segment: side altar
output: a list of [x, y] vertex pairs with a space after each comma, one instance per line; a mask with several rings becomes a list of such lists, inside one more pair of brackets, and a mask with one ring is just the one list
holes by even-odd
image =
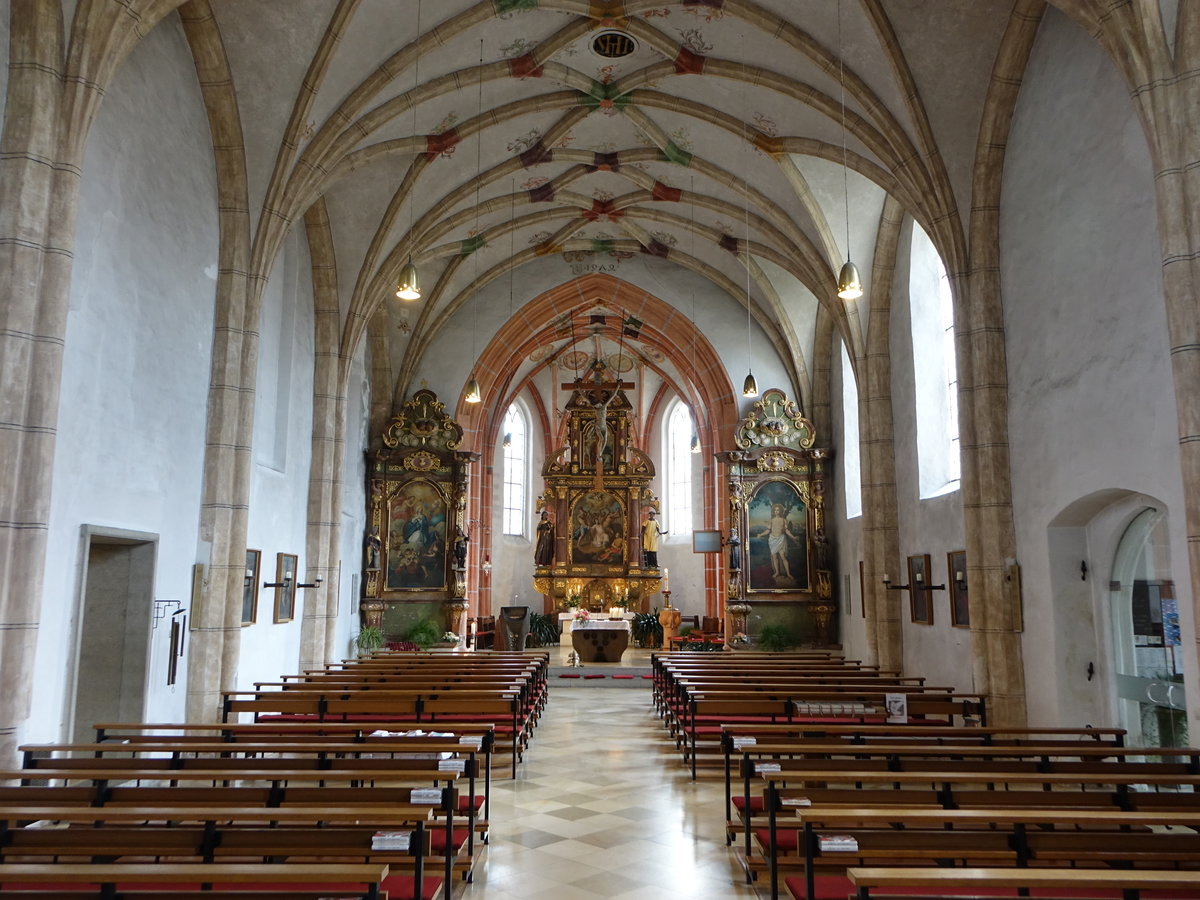
[[611, 379], [604, 360], [596, 359], [586, 375], [561, 386], [571, 394], [565, 408], [564, 443], [548, 455], [542, 471], [545, 488], [537, 504], [540, 515], [535, 552], [534, 588], [544, 596], [546, 612], [563, 608], [574, 598], [580, 606], [598, 611], [622, 604], [631, 610], [648, 610], [650, 596], [662, 587], [658, 565], [647, 565], [642, 546], [643, 525], [649, 511], [658, 509], [658, 501], [648, 487], [656, 472], [650, 458], [634, 444], [631, 404], [625, 393], [634, 383]]

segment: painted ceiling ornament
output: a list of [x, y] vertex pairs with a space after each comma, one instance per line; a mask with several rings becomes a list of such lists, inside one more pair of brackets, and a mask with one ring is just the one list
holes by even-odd
[[735, 441], [738, 447], [743, 449], [777, 447], [789, 448], [794, 450], [811, 448], [815, 442], [815, 430], [811, 422], [803, 416], [797, 405], [788, 399], [782, 390], [773, 388], [766, 391], [753, 405], [736, 432]]
[[402, 407], [400, 413], [393, 418], [383, 432], [382, 441], [386, 447], [395, 448], [399, 446], [435, 450], [455, 450], [463, 439], [463, 429], [445, 412], [445, 406], [432, 391], [423, 388], [415, 393]]

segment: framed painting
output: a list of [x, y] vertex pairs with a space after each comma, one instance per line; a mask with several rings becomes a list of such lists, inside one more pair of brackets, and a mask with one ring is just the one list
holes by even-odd
[[808, 507], [795, 484], [782, 479], [760, 483], [747, 506], [746, 562], [748, 590], [756, 592], [795, 592], [809, 589], [808, 540]]
[[930, 557], [927, 553], [908, 557], [908, 564], [910, 607], [910, 618], [913, 623], [933, 625], [933, 612], [929, 587], [930, 581]]
[[951, 622], [953, 627], [970, 628], [969, 606], [966, 577], [966, 553], [964, 549], [947, 553], [947, 588], [950, 606]]
[[261, 551], [250, 549], [246, 550], [246, 560], [242, 604], [241, 625], [249, 625], [255, 623], [257, 615], [258, 584], [260, 572]]
[[446, 532], [449, 503], [437, 483], [417, 479], [401, 485], [387, 501], [387, 535], [385, 591], [440, 590], [446, 588], [447, 556]]
[[274, 604], [274, 623], [290, 622], [294, 617], [295, 607], [297, 558], [295, 554], [278, 553], [276, 578], [274, 586], [275, 593]]
[[622, 565], [626, 557], [625, 511], [619, 497], [605, 491], [587, 491], [576, 500], [570, 514], [570, 561], [576, 564], [601, 564]]

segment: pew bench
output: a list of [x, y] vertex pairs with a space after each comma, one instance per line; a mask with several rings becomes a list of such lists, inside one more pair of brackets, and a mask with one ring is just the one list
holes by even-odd
[[[1097, 897], [1113, 898], [1118, 891], [1127, 900], [1137, 900], [1143, 892], [1150, 891], [1159, 896], [1197, 897], [1197, 881], [1195, 872], [1142, 869], [1114, 871], [1110, 870], [969, 868], [953, 869], [923, 867], [901, 868], [879, 867], [851, 867], [847, 874], [859, 900], [881, 899], [881, 891], [903, 889], [906, 900], [939, 900], [950, 897], [981, 896], [980, 892], [998, 889], [1021, 890], [1028, 897], [1062, 897], [1065, 893], [1074, 898]], [[917, 893], [912, 888], [922, 889]]]
[[[379, 898], [390, 871], [387, 865], [358, 865], [306, 863], [286, 866], [242, 864], [174, 864], [7, 864], [0, 867], [0, 896], [11, 897], [15, 892], [53, 884], [56, 893], [41, 892], [40, 896], [113, 898], [119, 895], [147, 900], [196, 896], [217, 897], [227, 900], [249, 896], [267, 898], [310, 898], [353, 895], [369, 900]], [[419, 892], [422, 900], [435, 900], [442, 895], [439, 883]], [[398, 896], [415, 896], [415, 892], [409, 892]]]

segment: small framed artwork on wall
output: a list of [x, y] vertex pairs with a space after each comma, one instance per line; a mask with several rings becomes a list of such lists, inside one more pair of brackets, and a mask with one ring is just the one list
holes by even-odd
[[277, 569], [276, 582], [270, 586], [275, 588], [274, 619], [275, 623], [289, 622], [293, 619], [295, 602], [297, 562], [297, 555], [280, 553], [277, 556]]
[[926, 554], [908, 556], [908, 566], [911, 622], [921, 624], [933, 624], [933, 612], [931, 600], [930, 581], [930, 556]]
[[257, 613], [258, 583], [260, 571], [261, 550], [247, 549], [246, 554], [246, 560], [242, 603], [241, 624], [246, 625], [255, 624]]
[[970, 622], [966, 573], [966, 553], [964, 549], [947, 553], [948, 591], [950, 603], [951, 622], [954, 627], [969, 628]]

